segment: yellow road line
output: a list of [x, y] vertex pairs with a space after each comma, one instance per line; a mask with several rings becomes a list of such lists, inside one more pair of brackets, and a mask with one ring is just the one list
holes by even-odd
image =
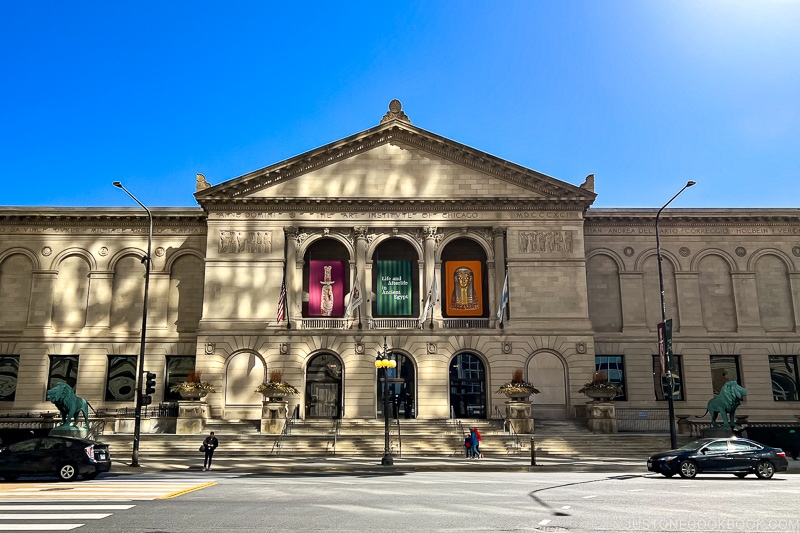
[[160, 499], [168, 499], [177, 497], [188, 493], [206, 488], [218, 484], [215, 480], [214, 482], [210, 482], [168, 494], [164, 496], [157, 498]]

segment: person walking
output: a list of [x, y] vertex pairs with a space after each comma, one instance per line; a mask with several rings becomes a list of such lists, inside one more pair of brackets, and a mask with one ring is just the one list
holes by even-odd
[[471, 440], [471, 448], [474, 458], [483, 458], [482, 452], [480, 451], [479, 444], [482, 439], [482, 437], [477, 428], [478, 427], [473, 427], [470, 434]]
[[204, 464], [203, 471], [210, 471], [214, 452], [219, 444], [218, 440], [215, 436], [215, 434], [213, 431], [204, 439], [203, 444], [205, 447], [205, 451]]

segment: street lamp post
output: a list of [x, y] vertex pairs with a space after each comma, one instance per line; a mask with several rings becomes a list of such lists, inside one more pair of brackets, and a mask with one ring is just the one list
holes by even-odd
[[380, 369], [383, 369], [383, 404], [384, 426], [384, 452], [380, 463], [384, 466], [393, 466], [393, 459], [390, 448], [389, 415], [389, 381], [388, 368], [396, 368], [397, 362], [390, 358], [387, 352], [387, 346], [386, 337], [384, 337], [383, 353], [379, 352], [376, 358], [375, 365], [378, 370], [379, 380], [380, 378]]
[[113, 185], [122, 190], [147, 212], [149, 220], [149, 225], [147, 249], [146, 255], [141, 259], [145, 266], [144, 298], [143, 303], [140, 349], [138, 361], [138, 372], [133, 445], [131, 466], [136, 467], [140, 466], [138, 461], [139, 449], [139, 444], [141, 429], [141, 417], [143, 394], [143, 382], [145, 350], [148, 304], [148, 297], [151, 262], [151, 250], [153, 230], [153, 216], [149, 209], [140, 201], [118, 181], [114, 181]]
[[[671, 371], [672, 364], [671, 359], [672, 354], [671, 343], [665, 338], [659, 342], [664, 342], [665, 370], [668, 386], [668, 391], [667, 396], [671, 449], [677, 448], [677, 441], [675, 425], [674, 400], [674, 378]], [[689, 180], [686, 185], [658, 210], [655, 221], [656, 245], [660, 294], [661, 312], [662, 324], [666, 324], [666, 311], [665, 294], [662, 267], [662, 256], [660, 247], [659, 228], [659, 219], [662, 211], [686, 189], [696, 184], [695, 181]]]

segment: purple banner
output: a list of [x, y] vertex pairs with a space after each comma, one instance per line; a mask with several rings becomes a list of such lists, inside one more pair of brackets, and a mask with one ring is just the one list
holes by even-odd
[[308, 316], [337, 317], [344, 317], [344, 303], [345, 285], [344, 281], [345, 261], [310, 260], [309, 269], [309, 291]]

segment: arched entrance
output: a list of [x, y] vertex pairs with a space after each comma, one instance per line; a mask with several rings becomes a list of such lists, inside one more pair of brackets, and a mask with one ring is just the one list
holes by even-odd
[[314, 356], [309, 362], [306, 371], [305, 406], [305, 418], [342, 418], [342, 362], [333, 354], [326, 353]]
[[[390, 383], [388, 388], [389, 392], [389, 418], [416, 418], [416, 387], [415, 378], [416, 372], [413, 360], [409, 357], [399, 352], [394, 352], [393, 355], [398, 364], [396, 368], [387, 369], [388, 377], [391, 379], [399, 376], [403, 381], [399, 383]], [[378, 418], [382, 418], [384, 409], [383, 394], [383, 382], [377, 378], [376, 401]]]
[[456, 355], [450, 362], [449, 380], [450, 396], [450, 408], [451, 418], [487, 418], [487, 403], [485, 366], [481, 359], [473, 353], [466, 352]]

